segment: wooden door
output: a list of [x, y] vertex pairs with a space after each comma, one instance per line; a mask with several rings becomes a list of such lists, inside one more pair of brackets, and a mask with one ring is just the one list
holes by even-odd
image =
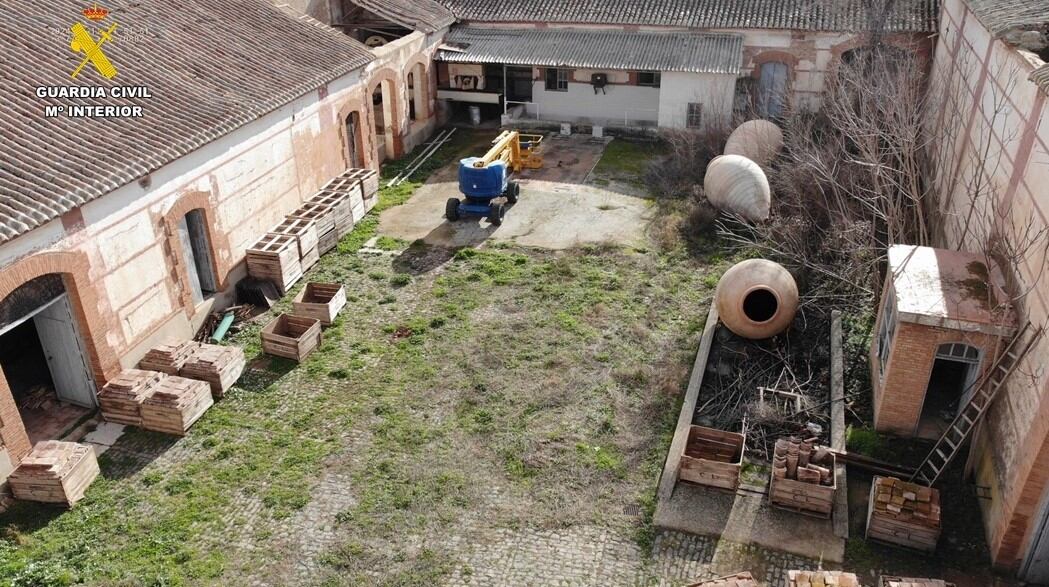
[[68, 296], [64, 294], [36, 314], [33, 319], [52, 377], [57, 397], [63, 401], [90, 408], [96, 405], [97, 392], [86, 358], [85, 349], [77, 329]]

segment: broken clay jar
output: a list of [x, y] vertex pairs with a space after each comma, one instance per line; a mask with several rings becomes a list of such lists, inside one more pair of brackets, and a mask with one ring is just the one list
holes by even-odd
[[762, 259], [750, 259], [737, 264], [726, 271], [720, 280], [715, 295], [719, 318], [726, 327], [738, 336], [749, 339], [766, 339], [782, 332], [793, 322], [799, 301], [798, 288], [792, 275], [782, 266], [774, 262]]

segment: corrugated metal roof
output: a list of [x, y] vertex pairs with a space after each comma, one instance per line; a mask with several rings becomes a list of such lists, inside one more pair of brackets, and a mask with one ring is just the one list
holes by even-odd
[[[871, 0], [546, 0], [443, 0], [461, 20], [491, 22], [545, 22], [618, 25], [627, 24], [705, 28], [782, 29], [820, 31], [863, 31], [872, 29]], [[938, 28], [939, 0], [887, 0], [893, 4], [883, 29], [889, 32], [936, 32]], [[1026, 0], [1007, 0], [1011, 2], [1022, 2]]]
[[435, 32], [454, 23], [456, 19], [453, 13], [447, 8], [434, 0], [349, 0], [354, 4], [395, 23], [410, 29], [428, 33]]
[[1049, 22], [1049, 0], [966, 0], [971, 10], [993, 35], [998, 36], [1017, 28], [1028, 28], [1044, 25]]
[[1049, 63], [1047, 63], [1033, 71], [1029, 77], [1029, 79], [1037, 85], [1044, 93], [1049, 94]]
[[464, 47], [463, 51], [440, 50], [436, 58], [441, 61], [465, 63], [484, 63], [596, 69], [638, 70], [738, 74], [742, 65], [742, 35], [711, 33], [654, 33], [611, 31], [586, 31], [563, 29], [541, 29], [513, 30], [454, 26], [446, 39], [446, 44]]
[[[70, 50], [69, 30], [75, 22], [88, 22], [80, 12], [91, 3], [80, 0], [10, 0], [4, 4], [5, 17], [0, 24], [0, 43], [4, 48], [4, 65], [0, 70], [0, 85], [5, 103], [0, 118], [0, 243], [16, 237], [102, 195], [131, 182], [325, 84], [369, 63], [374, 57], [362, 44], [312, 19], [296, 19], [265, 0], [111, 0], [104, 4], [112, 13], [102, 24], [118, 23], [114, 41], [105, 45], [103, 51], [119, 72], [113, 80], [106, 80], [89, 66], [76, 81], [69, 78], [81, 57]], [[37, 85], [146, 86], [154, 97], [145, 101], [106, 98], [48, 99], [35, 96]], [[145, 110], [143, 118], [46, 118], [43, 111], [48, 103], [74, 105], [140, 104]]]

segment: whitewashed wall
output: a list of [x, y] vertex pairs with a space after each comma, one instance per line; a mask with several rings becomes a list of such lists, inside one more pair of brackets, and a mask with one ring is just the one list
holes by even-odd
[[662, 77], [662, 85], [659, 103], [659, 126], [669, 128], [685, 128], [687, 124], [688, 103], [703, 103], [702, 121], [704, 128], [728, 123], [731, 117], [735, 90], [735, 76], [718, 74], [664, 73]]

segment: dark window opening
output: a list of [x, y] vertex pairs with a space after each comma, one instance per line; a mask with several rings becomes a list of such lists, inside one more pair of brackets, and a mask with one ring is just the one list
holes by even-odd
[[687, 113], [687, 128], [701, 128], [702, 124], [702, 103], [689, 103]]
[[550, 68], [546, 70], [546, 90], [551, 91], [568, 91], [568, 70], [562, 69], [556, 69]]
[[183, 250], [183, 254], [192, 292], [194, 303], [200, 303], [207, 297], [214, 294], [217, 290], [216, 280], [211, 258], [210, 247], [205, 218], [202, 210], [197, 209], [189, 212], [184, 216], [179, 225], [179, 235]]
[[638, 86], [656, 87], [660, 87], [661, 83], [661, 72], [649, 72], [643, 71], [638, 73]]
[[745, 295], [743, 302], [743, 310], [745, 315], [754, 322], [759, 323], [763, 323], [772, 319], [778, 313], [778, 300], [774, 294], [768, 289], [760, 288], [752, 291]]

